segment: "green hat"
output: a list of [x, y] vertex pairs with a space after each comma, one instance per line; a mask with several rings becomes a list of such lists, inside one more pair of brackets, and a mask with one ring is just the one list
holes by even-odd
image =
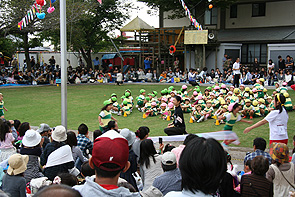
[[116, 96], [117, 97], [116, 93], [112, 93], [111, 96], [111, 97]]
[[140, 94], [144, 93], [145, 91], [146, 90], [142, 89], [140, 90]]
[[139, 98], [139, 96], [137, 96], [136, 99], [137, 101]]
[[111, 100], [115, 102], [117, 101], [117, 97], [111, 97]]
[[125, 99], [123, 102], [124, 105], [127, 105], [128, 103]]
[[152, 93], [149, 93], [148, 96], [152, 96]]
[[150, 98], [149, 97], [145, 97], [145, 100], [150, 101]]
[[181, 94], [182, 92], [181, 91], [177, 91], [177, 94]]
[[198, 88], [195, 90], [199, 93], [201, 91], [200, 88]]
[[150, 95], [153, 97], [155, 97], [155, 95], [153, 94]]
[[168, 92], [167, 88], [164, 89], [164, 94], [167, 94]]
[[211, 91], [212, 91], [212, 87], [208, 87], [208, 90]]
[[104, 106], [110, 105], [112, 103], [108, 100], [106, 100], [103, 102]]
[[125, 96], [128, 97], [130, 96], [130, 93], [129, 92], [125, 92]]
[[165, 94], [165, 90], [161, 90], [161, 94]]
[[215, 86], [215, 85], [213, 85], [212, 87], [214, 90]]
[[127, 97], [123, 96], [122, 95], [121, 99], [125, 99]]
[[174, 88], [174, 86], [171, 86], [167, 89], [173, 90]]
[[125, 92], [130, 92], [131, 94], [131, 90], [130, 89], [126, 89]]
[[196, 89], [197, 87], [197, 89], [201, 87], [199, 86], [195, 86]]
[[153, 94], [157, 95], [158, 94], [157, 91], [153, 91]]
[[169, 94], [173, 91], [171, 89], [168, 89], [168, 94]]

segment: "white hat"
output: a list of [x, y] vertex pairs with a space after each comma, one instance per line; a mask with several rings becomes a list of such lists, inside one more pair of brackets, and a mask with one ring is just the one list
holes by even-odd
[[27, 147], [33, 147], [37, 145], [41, 142], [41, 138], [42, 138], [40, 134], [36, 131], [31, 129], [26, 131], [22, 141], [23, 145]]
[[58, 142], [62, 142], [67, 140], [67, 136], [65, 127], [60, 125], [60, 126], [55, 127], [55, 129], [52, 133], [52, 136], [51, 136], [53, 140]]
[[131, 146], [134, 142], [136, 138], [136, 137], [135, 133], [126, 128], [125, 128], [120, 131], [120, 135], [122, 135], [128, 142], [128, 146]]
[[176, 164], [176, 157], [174, 153], [172, 152], [167, 152], [163, 154], [162, 157], [162, 164], [167, 165], [172, 165]]
[[9, 166], [7, 172], [10, 175], [17, 175], [23, 173], [27, 168], [27, 164], [29, 160], [29, 156], [27, 155], [23, 155], [16, 153], [18, 154], [14, 154], [9, 157], [8, 162]]

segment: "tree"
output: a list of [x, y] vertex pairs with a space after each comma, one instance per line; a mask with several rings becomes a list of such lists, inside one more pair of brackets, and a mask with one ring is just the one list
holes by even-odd
[[115, 29], [119, 29], [122, 25], [125, 20], [129, 18], [128, 13], [130, 5], [118, 0], [103, 0], [103, 4], [99, 4], [96, 0], [91, 0], [88, 2], [92, 4], [92, 6], [86, 13], [82, 14], [80, 20], [72, 23], [72, 27], [67, 29], [72, 29], [69, 39], [71, 39], [71, 44], [70, 48], [74, 51], [80, 51], [82, 55], [86, 62], [88, 68], [92, 66], [91, 52], [98, 52], [102, 49], [110, 45], [109, 39], [111, 35], [110, 35]]
[[[21, 31], [18, 27], [18, 24], [27, 13], [32, 7], [34, 1], [20, 0], [2, 0], [0, 7], [0, 37], [5, 37], [8, 35], [12, 35], [16, 37], [21, 38], [22, 42], [19, 43], [25, 51], [26, 62], [28, 69], [31, 69], [30, 59], [29, 52], [29, 48], [35, 46], [36, 43], [41, 43], [41, 40], [35, 41], [40, 37], [36, 36], [38, 33], [43, 31], [57, 29], [59, 28], [59, 2], [57, 1], [53, 4], [55, 11], [49, 15], [46, 11], [50, 4], [48, 0], [47, 1], [47, 5], [43, 7], [42, 11], [47, 13], [45, 19], [41, 20], [36, 17], [24, 28]], [[68, 22], [75, 20], [80, 16], [80, 12], [84, 12], [91, 6], [85, 3], [81, 0], [75, 2], [71, 0], [67, 0], [68, 6], [67, 14]], [[29, 35], [34, 35], [36, 39], [32, 42], [29, 38]]]

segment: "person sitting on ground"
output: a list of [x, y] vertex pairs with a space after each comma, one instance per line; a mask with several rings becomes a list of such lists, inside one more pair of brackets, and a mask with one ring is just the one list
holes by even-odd
[[225, 175], [227, 166], [226, 156], [225, 156], [223, 148], [219, 142], [212, 138], [206, 139], [202, 137], [197, 137], [199, 138], [192, 139], [190, 143], [187, 144], [182, 153], [180, 158], [179, 165], [180, 170], [182, 178], [182, 192], [176, 191], [170, 192], [164, 196], [166, 197], [205, 196], [210, 196], [216, 192], [219, 186], [221, 181]]
[[98, 130], [94, 130], [93, 133], [93, 141], [98, 137], [102, 135], [103, 134], [101, 130], [97, 129]]
[[59, 185], [55, 184], [53, 185], [47, 186], [39, 190], [34, 196], [35, 197], [46, 197], [50, 196], [59, 197], [82, 197], [82, 195], [76, 190], [66, 185]]
[[273, 196], [273, 183], [266, 179], [265, 175], [269, 168], [269, 163], [267, 158], [261, 155], [259, 155], [254, 158], [251, 163], [252, 173], [253, 174], [249, 174], [242, 176], [241, 183], [241, 196]]
[[9, 194], [13, 197], [26, 197], [26, 181], [24, 177], [23, 176], [24, 171], [27, 169], [27, 164], [29, 159], [29, 155], [13, 154], [8, 160], [9, 168], [8, 166], [7, 174], [4, 175], [2, 181], [2, 187], [3, 191]]
[[269, 162], [269, 166], [270, 165], [272, 160], [270, 154], [267, 152], [265, 152], [266, 146], [266, 142], [263, 138], [259, 137], [258, 137], [253, 140], [253, 150], [255, 151], [245, 156], [244, 160], [244, 164], [249, 160], [253, 160], [256, 156], [261, 155], [267, 158]]
[[179, 160], [182, 152], [186, 145], [193, 139], [198, 137], [198, 136], [194, 134], [190, 134], [188, 135], [187, 135], [183, 143], [183, 145], [179, 145], [179, 147], [177, 147], [171, 150], [171, 152], [173, 152], [175, 154], [177, 163], [177, 168], [179, 165]]
[[13, 145], [14, 139], [14, 138], [11, 132], [10, 133], [10, 128], [7, 122], [3, 122], [1, 118], [0, 121], [0, 162], [1, 162], [7, 159], [16, 152], [16, 150]]
[[41, 138], [45, 140], [44, 141], [42, 145], [43, 150], [46, 146], [46, 145], [50, 143], [50, 139], [49, 138], [51, 134], [51, 129], [48, 124], [42, 123], [37, 130], [37, 132], [43, 137]]
[[29, 160], [27, 165], [27, 169], [24, 173], [24, 178], [26, 179], [26, 183], [30, 182], [31, 180], [35, 178], [44, 177], [43, 173], [41, 171], [39, 165], [40, 167], [39, 159], [42, 153], [42, 151], [41, 147], [44, 140], [38, 132], [34, 130], [30, 130], [26, 131], [25, 135], [22, 141], [22, 146], [20, 150], [20, 154], [23, 155], [27, 155], [29, 156]]
[[41, 165], [45, 167], [44, 171], [44, 175], [50, 180], [52, 180], [60, 173], [68, 173], [70, 169], [74, 168], [74, 161], [72, 155], [71, 147], [64, 142], [67, 140], [66, 130], [65, 127], [61, 126], [57, 126], [53, 132], [51, 138], [52, 138], [52, 142], [47, 145], [44, 150], [41, 156], [40, 161]]
[[179, 169], [177, 168], [176, 157], [174, 153], [171, 152], [167, 152], [163, 154], [162, 159], [162, 163], [161, 163], [164, 173], [156, 178], [153, 183], [153, 186], [159, 189], [162, 193], [164, 195], [171, 191], [181, 191], [181, 175]]
[[139, 160], [140, 154], [140, 145], [142, 141], [148, 138], [149, 134], [150, 131], [148, 127], [144, 126], [141, 126], [135, 133], [137, 138], [133, 144], [132, 147], [132, 149], [137, 157], [137, 161]]
[[112, 120], [108, 122], [106, 129], [103, 133], [104, 133], [110, 130], [114, 130], [118, 132], [120, 132], [117, 130], [119, 130], [117, 122], [113, 120]]
[[79, 170], [81, 169], [81, 165], [86, 161], [88, 161], [88, 160], [83, 154], [80, 148], [77, 147], [77, 139], [76, 135], [73, 131], [69, 131], [68, 133], [67, 131], [67, 139], [66, 143], [71, 147], [73, 159], [75, 163], [75, 167]]
[[173, 118], [174, 118], [172, 123], [169, 123], [167, 128], [164, 129], [164, 131], [168, 136], [173, 135], [179, 135], [186, 134], [185, 125], [185, 123], [182, 109], [181, 108], [180, 104], [182, 100], [180, 96], [175, 96], [173, 100], [173, 103], [175, 107], [175, 110]]
[[293, 190], [291, 183], [294, 187], [295, 180], [294, 182], [295, 173], [294, 164], [289, 162], [289, 150], [287, 145], [283, 143], [272, 143], [270, 146], [270, 154], [272, 159], [272, 163], [269, 168], [269, 169], [266, 174], [266, 178], [270, 181], [273, 182], [273, 186], [274, 196], [288, 196], [290, 190]]
[[125, 128], [120, 131], [120, 135], [121, 135], [128, 141], [129, 151], [129, 155], [128, 160], [130, 163], [130, 168], [124, 173], [125, 172], [121, 172], [120, 177], [124, 179], [133, 186], [136, 191], [139, 191], [137, 186], [136, 181], [132, 174], [136, 172], [137, 170], [137, 157], [132, 149], [132, 146], [136, 138], [136, 137], [135, 133], [126, 128]]
[[[140, 167], [140, 172], [143, 183], [143, 191], [147, 190], [152, 185], [155, 178], [164, 173], [161, 167], [161, 165], [162, 155], [157, 154], [157, 153], [152, 140], [150, 139], [146, 139], [141, 142], [140, 147], [140, 156], [139, 161]], [[161, 152], [162, 152], [164, 145], [160, 143], [160, 148]]]
[[[89, 138], [88, 133], [89, 135], [89, 133], [87, 125], [82, 123], [78, 128], [77, 145], [81, 150], [83, 154], [87, 159], [89, 154], [92, 154], [93, 144]], [[88, 150], [88, 153], [87, 152]]]
[[91, 168], [95, 169], [95, 178], [86, 177], [86, 182], [84, 185], [74, 186], [74, 189], [78, 190], [82, 195], [83, 197], [96, 196], [111, 196], [115, 197], [119, 196], [134, 197], [140, 197], [140, 193], [132, 193], [127, 189], [122, 187], [118, 187], [117, 185], [120, 173], [122, 172], [126, 172], [130, 166], [130, 162], [128, 160], [129, 149], [128, 145], [128, 141], [122, 136], [115, 131], [112, 130], [105, 133], [99, 137], [94, 141], [93, 152], [92, 156], [89, 161]]

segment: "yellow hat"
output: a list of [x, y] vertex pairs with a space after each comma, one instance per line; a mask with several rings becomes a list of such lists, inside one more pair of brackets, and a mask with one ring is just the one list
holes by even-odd
[[251, 104], [251, 100], [249, 99], [245, 99], [245, 103], [249, 103], [250, 102]]
[[266, 93], [267, 91], [266, 87], [265, 89], [264, 87], [263, 92]]
[[253, 92], [254, 91], [250, 90], [250, 94], [253, 94]]
[[265, 100], [262, 98], [261, 97], [258, 101], [264, 104], [265, 104]]
[[224, 105], [223, 107], [224, 109], [228, 109], [228, 105]]
[[287, 98], [289, 97], [289, 95], [286, 91], [283, 95]]
[[235, 95], [236, 94], [240, 93], [240, 89], [239, 88], [235, 88], [234, 91]]
[[220, 101], [221, 105], [227, 104], [226, 103], [224, 99]]
[[250, 88], [248, 87], [246, 87], [245, 90], [245, 91], [249, 92], [247, 91], [250, 91]]
[[270, 96], [268, 96], [267, 99], [272, 99], [272, 97]]
[[265, 82], [265, 79], [264, 78], [260, 78], [259, 81], [261, 82]]
[[258, 101], [257, 100], [253, 100], [252, 104], [254, 105], [252, 106], [257, 106], [258, 105]]
[[212, 101], [211, 100], [207, 100], [206, 103], [212, 103]]

